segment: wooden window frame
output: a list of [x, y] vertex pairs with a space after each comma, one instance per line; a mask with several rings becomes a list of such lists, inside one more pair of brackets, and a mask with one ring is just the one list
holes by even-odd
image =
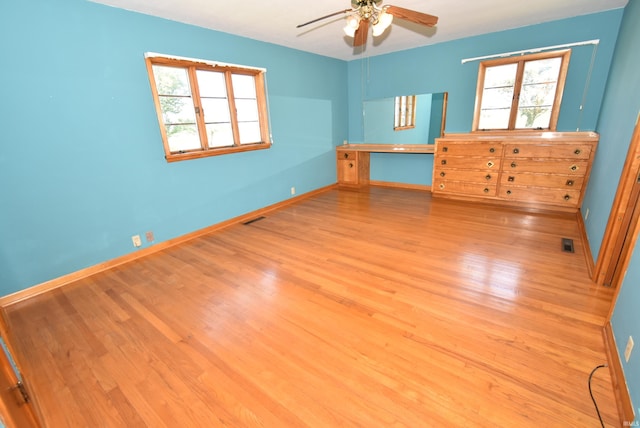
[[[415, 128], [415, 123], [416, 105], [417, 99], [416, 95], [411, 95], [407, 96], [396, 96], [394, 102], [394, 131], [399, 131], [404, 130], [411, 129]], [[399, 103], [398, 100], [403, 98], [412, 99], [411, 108], [407, 108], [408, 103]], [[403, 125], [400, 123], [403, 112], [405, 114], [405, 118], [410, 118], [410, 120], [407, 124]]]
[[[269, 129], [269, 120], [266, 96], [265, 70], [234, 65], [211, 63], [209, 61], [156, 55], [148, 55], [145, 59], [153, 97], [167, 162], [172, 162], [248, 151], [268, 149], [272, 144]], [[196, 121], [201, 148], [192, 150], [175, 152], [171, 151], [167, 134], [153, 70], [153, 65], [159, 65], [187, 69], [192, 98], [196, 114]], [[218, 147], [209, 147], [208, 142], [204, 117], [196, 73], [197, 70], [220, 72], [224, 73], [230, 112], [234, 143], [233, 146]], [[249, 75], [254, 77], [261, 142], [240, 144], [238, 122], [231, 78], [233, 74]]]
[[[564, 50], [532, 54], [515, 57], [503, 58], [485, 61], [481, 62], [479, 66], [475, 106], [472, 127], [472, 132], [526, 132], [534, 131], [538, 132], [542, 130], [549, 131], [556, 131], [563, 93], [570, 60], [571, 49]], [[556, 90], [548, 128], [515, 128], [517, 117], [520, 94], [524, 72], [524, 67], [525, 63], [550, 58], [561, 58], [561, 64], [558, 76]], [[516, 80], [514, 84], [514, 92], [511, 107], [508, 127], [505, 129], [479, 129], [485, 74], [487, 68], [497, 66], [509, 64], [517, 63]]]

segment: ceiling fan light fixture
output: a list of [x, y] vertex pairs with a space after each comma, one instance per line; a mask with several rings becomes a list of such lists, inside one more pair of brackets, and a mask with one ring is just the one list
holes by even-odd
[[346, 24], [343, 28], [344, 33], [349, 37], [353, 38], [353, 47], [366, 46], [367, 36], [370, 26], [374, 36], [379, 36], [383, 34], [395, 18], [425, 26], [432, 27], [436, 25], [439, 17], [396, 6], [389, 5], [381, 6], [382, 0], [351, 0], [351, 8], [335, 12], [312, 20], [296, 26], [297, 29], [341, 14], [346, 14]]
[[383, 10], [378, 16], [377, 21], [373, 24], [372, 29], [372, 36], [378, 36], [384, 33], [386, 29], [390, 26], [393, 20], [393, 15], [390, 14]]
[[346, 35], [350, 37], [354, 37], [355, 33], [358, 28], [360, 23], [360, 19], [359, 17], [355, 15], [351, 15], [346, 18], [347, 23], [343, 29]]

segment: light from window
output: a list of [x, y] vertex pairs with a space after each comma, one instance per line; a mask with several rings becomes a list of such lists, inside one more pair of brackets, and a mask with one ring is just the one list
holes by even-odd
[[146, 60], [165, 150], [165, 156], [168, 161], [182, 160], [241, 151], [262, 149], [270, 147], [264, 79], [264, 70], [209, 63], [205, 61], [150, 55]]
[[477, 94], [473, 130], [556, 130], [557, 122], [570, 55], [570, 50], [530, 55], [482, 62], [479, 69]]
[[395, 97], [394, 120], [394, 130], [401, 130], [415, 128], [416, 95], [410, 96], [399, 96]]

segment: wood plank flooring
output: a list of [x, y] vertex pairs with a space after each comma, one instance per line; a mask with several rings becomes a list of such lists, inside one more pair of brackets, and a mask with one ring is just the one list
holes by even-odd
[[[373, 187], [365, 191], [331, 190], [271, 213], [251, 224], [233, 226], [6, 308], [6, 312], [16, 356], [48, 427], [335, 427], [538, 427], [600, 426], [586, 383], [593, 367], [606, 362], [601, 331], [613, 292], [595, 285], [589, 280], [577, 223], [574, 215], [535, 213], [435, 199], [422, 191]], [[599, 369], [593, 377], [593, 391], [607, 426], [619, 426], [608, 369]], [[575, 239], [575, 254], [561, 252], [561, 237]]]

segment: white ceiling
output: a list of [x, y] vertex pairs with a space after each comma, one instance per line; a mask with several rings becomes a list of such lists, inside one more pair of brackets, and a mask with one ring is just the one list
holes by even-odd
[[[346, 37], [342, 31], [345, 21], [341, 15], [298, 29], [297, 25], [328, 14], [349, 8], [350, 0], [195, 0], [90, 0], [95, 2], [272, 43], [339, 59], [349, 60], [358, 58], [363, 50], [351, 47], [352, 39]], [[437, 27], [431, 28], [395, 19], [391, 28], [381, 36], [375, 39], [369, 34], [366, 50], [368, 57], [442, 42], [460, 38], [624, 7], [629, 0], [391, 0], [382, 2], [438, 16], [439, 20]]]

